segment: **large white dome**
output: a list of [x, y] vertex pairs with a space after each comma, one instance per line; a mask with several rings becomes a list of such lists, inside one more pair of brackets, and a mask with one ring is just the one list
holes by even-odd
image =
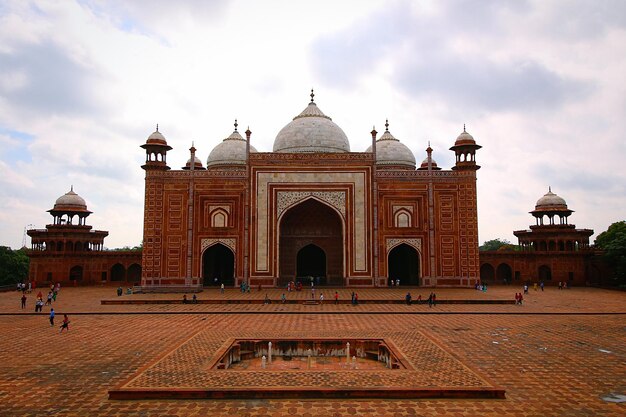
[[308, 152], [333, 153], [351, 152], [348, 139], [342, 129], [320, 110], [312, 99], [306, 108], [279, 132], [274, 142], [273, 148], [273, 152], [296, 153]]

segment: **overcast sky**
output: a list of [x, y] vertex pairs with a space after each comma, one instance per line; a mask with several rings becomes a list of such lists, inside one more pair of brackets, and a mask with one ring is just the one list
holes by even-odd
[[176, 170], [185, 164], [192, 140], [203, 163], [212, 149], [232, 132], [234, 119], [252, 131], [252, 144], [260, 151], [271, 151], [275, 134], [308, 104], [310, 88], [315, 88], [317, 105], [346, 132], [353, 152], [367, 149], [373, 124], [381, 133], [388, 117], [392, 134], [409, 147], [420, 162], [430, 141], [438, 165], [449, 170], [455, 159], [450, 149], [464, 125], [482, 147], [478, 152], [478, 201], [480, 242], [498, 237], [517, 242], [512, 232], [535, 223], [528, 213], [550, 186], [575, 211], [569, 222], [601, 233], [613, 222], [626, 219], [626, 1], [524, 0], [388, 1], [224, 1], [116, 0], [52, 1], [0, 0], [0, 244], [20, 248], [26, 227], [44, 228], [53, 218], [46, 212], [72, 185], [94, 213], [87, 219], [90, 226], [111, 232], [105, 242], [107, 248], [138, 245], [142, 240], [145, 152], [139, 147], [158, 124], [173, 149], [168, 155], [168, 164]]

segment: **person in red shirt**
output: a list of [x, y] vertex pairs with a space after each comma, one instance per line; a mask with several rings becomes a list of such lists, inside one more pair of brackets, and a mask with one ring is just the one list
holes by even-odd
[[69, 324], [70, 322], [68, 317], [67, 314], [64, 314], [64, 318], [62, 323], [60, 327], [60, 334], [65, 328], [69, 333]]

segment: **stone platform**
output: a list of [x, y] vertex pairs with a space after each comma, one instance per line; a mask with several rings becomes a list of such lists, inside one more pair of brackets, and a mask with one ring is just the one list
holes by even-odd
[[[356, 333], [345, 330], [327, 333], [322, 337], [315, 339], [351, 340], [354, 344], [356, 339], [376, 339], [382, 337], [403, 365], [401, 369], [388, 370], [352, 369], [349, 364], [342, 369], [316, 369], [283, 370], [269, 364], [267, 369], [243, 371], [215, 369], [213, 365], [224, 353], [236, 338], [251, 338], [263, 340], [291, 339], [312, 340], [306, 331], [292, 331], [279, 335], [270, 330], [253, 332], [231, 331], [216, 332], [209, 328], [196, 334], [119, 387], [109, 391], [109, 399], [195, 398], [246, 398], [250, 399], [269, 398], [504, 398], [504, 390], [495, 386], [420, 331], [390, 332], [382, 329]], [[241, 328], [242, 322], [234, 327]]]
[[[626, 416], [626, 402], [618, 402], [626, 392], [626, 293], [590, 288], [577, 288], [561, 291], [551, 287], [525, 295], [525, 305], [451, 304], [438, 306], [393, 304], [332, 305], [274, 304], [158, 304], [102, 305], [99, 300], [116, 298], [115, 287], [63, 288], [53, 306], [58, 316], [55, 328], [48, 323], [49, 306], [41, 313], [34, 313], [34, 294], [28, 294], [27, 309], [20, 309], [21, 294], [14, 291], [0, 294], [0, 416], [22, 417], [39, 416], [72, 417], [240, 416], [253, 417], [339, 417], [350, 416], [387, 417], [430, 416], [463, 417]], [[315, 398], [145, 399], [123, 400], [109, 399], [109, 390], [145, 383], [149, 376], [186, 389], [182, 381], [200, 371], [183, 367], [168, 376], [166, 364], [174, 358], [183, 365], [188, 357], [207, 370], [213, 357], [194, 352], [216, 352], [232, 337], [291, 337], [362, 337], [381, 334], [409, 353], [414, 340], [426, 340], [419, 358], [406, 355], [419, 372], [429, 373], [436, 382], [435, 389], [462, 384], [464, 375], [479, 384], [487, 383], [506, 390], [506, 399], [467, 398], [375, 398], [325, 398], [319, 390]], [[464, 289], [435, 289], [439, 299], [463, 299], [478, 298], [511, 299], [522, 287], [492, 285], [486, 294]], [[358, 290], [360, 300], [402, 299], [407, 290], [401, 289]], [[241, 292], [231, 289], [220, 295], [219, 289], [200, 293], [200, 299], [241, 299]], [[127, 299], [170, 299], [172, 294], [139, 294], [120, 297]], [[58, 323], [64, 312], [71, 318], [70, 331], [59, 334]], [[432, 289], [410, 289], [414, 298], [421, 292], [423, 299]], [[265, 292], [244, 294], [246, 298], [263, 300]], [[341, 289], [339, 297], [349, 300], [352, 289]], [[264, 386], [249, 375], [249, 388]], [[377, 381], [366, 382], [372, 394]], [[216, 344], [212, 347], [197, 345], [204, 341]], [[447, 359], [443, 364], [427, 357]], [[278, 290], [269, 297], [280, 297]], [[292, 293], [288, 297], [301, 297]]]

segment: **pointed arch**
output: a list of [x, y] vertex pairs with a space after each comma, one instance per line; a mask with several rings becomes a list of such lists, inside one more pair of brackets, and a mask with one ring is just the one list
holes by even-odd
[[211, 227], [216, 228], [223, 228], [229, 226], [229, 215], [227, 211], [222, 208], [217, 208], [211, 212], [210, 217], [210, 221]]
[[392, 247], [388, 252], [387, 257], [387, 268], [389, 280], [399, 281], [401, 285], [419, 286], [420, 282], [420, 258], [419, 251], [415, 247], [404, 242], [400, 242]]
[[404, 209], [398, 209], [394, 215], [394, 227], [399, 228], [403, 228], [412, 227], [411, 214], [408, 210]]
[[301, 249], [311, 244], [320, 249], [325, 255], [325, 280], [320, 275], [320, 282], [335, 285], [343, 285], [345, 274], [345, 223], [341, 212], [330, 204], [313, 195], [309, 195], [286, 208], [278, 219], [278, 256], [279, 278], [278, 284], [282, 285], [298, 276], [298, 254]]
[[124, 266], [120, 263], [116, 263], [111, 267], [110, 276], [110, 280], [113, 281], [125, 281], [126, 279], [126, 270]]
[[221, 285], [222, 283], [226, 286], [232, 287], [235, 283], [235, 278], [234, 274], [235, 268], [235, 258], [233, 250], [227, 246], [219, 242], [215, 242], [205, 247], [202, 256], [202, 267], [203, 285], [208, 286]]
[[481, 282], [492, 283], [494, 282], [495, 278], [495, 271], [493, 266], [489, 263], [485, 263], [481, 265], [480, 270], [480, 278]]
[[83, 266], [79, 265], [76, 265], [71, 268], [69, 272], [69, 276], [71, 281], [82, 281], [83, 277]]

